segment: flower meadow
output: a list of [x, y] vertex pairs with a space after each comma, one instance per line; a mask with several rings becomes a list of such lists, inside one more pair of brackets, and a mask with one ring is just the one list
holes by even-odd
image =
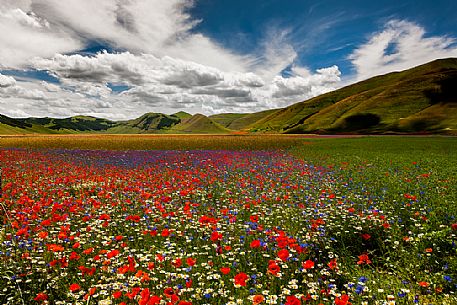
[[255, 304], [337, 304], [456, 304], [457, 276], [456, 240], [457, 226], [452, 201], [440, 206], [435, 201], [448, 199], [449, 182], [420, 161], [387, 167], [381, 173], [375, 165], [364, 162], [331, 164], [312, 162], [284, 150], [242, 151], [218, 150], [171, 150], [137, 151], [40, 149], [1, 149], [2, 179], [0, 251], [0, 304]]

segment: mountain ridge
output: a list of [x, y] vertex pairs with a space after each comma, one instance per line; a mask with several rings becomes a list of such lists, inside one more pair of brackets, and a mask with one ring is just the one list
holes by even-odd
[[61, 119], [53, 118], [11, 118], [0, 114], [0, 134], [31, 133], [140, 133], [231, 133], [239, 131], [257, 133], [318, 133], [322, 134], [343, 133], [381, 134], [396, 133], [457, 133], [457, 57], [437, 60], [403, 71], [376, 76], [301, 102], [283, 108], [273, 109], [252, 113], [225, 113], [206, 116], [202, 114], [192, 115], [183, 111], [169, 115], [161, 113], [146, 113], [136, 119], [121, 121], [117, 121], [81, 115]]

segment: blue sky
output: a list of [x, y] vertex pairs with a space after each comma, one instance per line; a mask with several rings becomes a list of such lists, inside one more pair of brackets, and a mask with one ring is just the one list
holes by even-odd
[[218, 0], [138, 0], [125, 1], [109, 0], [95, 2], [75, 0], [2, 0], [0, 7], [0, 112], [13, 117], [90, 115], [114, 119], [125, 119], [137, 117], [146, 112], [172, 113], [183, 110], [191, 113], [250, 112], [286, 106], [373, 76], [406, 69], [440, 58], [457, 57], [457, 1], [380, 1]]
[[290, 29], [290, 40], [297, 49], [299, 56], [296, 63], [315, 69], [325, 66], [338, 65], [343, 75], [349, 75], [354, 72], [350, 62], [347, 58], [356, 47], [365, 42], [370, 35], [378, 30], [390, 19], [406, 20], [420, 24], [426, 29], [428, 36], [446, 36], [457, 37], [457, 1], [448, 0], [428, 1], [430, 0], [410, 1], [387, 0], [381, 1], [350, 1], [330, 0], [326, 1], [280, 0], [252, 0], [248, 1], [238, 0], [199, 0], [190, 11], [193, 17], [202, 21], [193, 30], [205, 34], [228, 48], [247, 53], [255, 52], [264, 37], [271, 28]]

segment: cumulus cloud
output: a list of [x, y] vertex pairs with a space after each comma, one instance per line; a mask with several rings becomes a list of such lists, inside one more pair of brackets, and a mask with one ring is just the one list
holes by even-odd
[[8, 98], [12, 96], [23, 99], [31, 99], [42, 100], [47, 99], [45, 95], [41, 90], [33, 89], [27, 89], [19, 85], [16, 81], [16, 79], [10, 76], [7, 76], [0, 74], [0, 97], [4, 98]]
[[356, 70], [358, 80], [365, 79], [376, 75], [403, 70], [440, 58], [457, 57], [457, 50], [456, 39], [448, 37], [427, 36], [424, 28], [417, 24], [412, 22], [401, 20], [392, 20], [387, 23], [383, 30], [371, 36], [367, 42], [356, 49], [349, 57]]
[[61, 29], [50, 26], [49, 22], [44, 18], [38, 16], [32, 11], [28, 11], [30, 4], [25, 1], [19, 1], [16, 5], [14, 1], [7, 0], [0, 5], [0, 43], [0, 67], [7, 68], [25, 68], [32, 57], [39, 56], [45, 57], [54, 55], [59, 52], [69, 52], [78, 49], [82, 47], [82, 43]]
[[[195, 112], [215, 113], [228, 111], [247, 112], [288, 105], [333, 89], [340, 83], [340, 73], [337, 67], [333, 67], [312, 71], [294, 64], [292, 77], [288, 78], [281, 76], [282, 71], [293, 64], [298, 55], [289, 40], [290, 30], [270, 29], [255, 54], [241, 54], [223, 47], [213, 40], [193, 30], [199, 20], [195, 20], [186, 12], [193, 1], [179, 0], [109, 0], [91, 1], [69, 0], [5, 0], [0, 3], [0, 30], [3, 34], [0, 38], [0, 68], [45, 70], [59, 80], [58, 85], [29, 79], [18, 82], [12, 77], [0, 75], [0, 96], [8, 103], [8, 107], [1, 107], [10, 113], [26, 113], [37, 116], [87, 114], [110, 118], [132, 118], [148, 111], [174, 112], [179, 109]], [[92, 41], [102, 42], [119, 52], [102, 52], [88, 56], [77, 53]], [[121, 91], [113, 91], [110, 83], [125, 86]]]
[[[110, 82], [124, 83], [129, 89], [116, 96], [148, 109], [155, 108], [168, 108], [172, 109], [185, 108], [198, 111], [218, 112], [231, 111], [239, 111], [243, 112], [259, 110], [277, 106], [282, 106], [321, 94], [335, 88], [340, 80], [340, 72], [337, 66], [317, 70], [314, 74], [310, 72], [306, 75], [287, 78], [278, 75], [270, 81], [266, 81], [261, 77], [253, 73], [229, 72], [187, 61], [167, 57], [159, 58], [149, 54], [136, 55], [127, 52], [114, 54], [103, 52], [90, 57], [78, 55], [58, 55], [50, 59], [37, 59], [34, 63], [35, 68], [49, 71], [61, 80], [62, 84], [69, 88], [75, 88], [86, 95], [97, 96], [89, 92], [101, 93], [97, 97], [109, 99], [113, 94], [106, 86]], [[306, 70], [301, 67], [295, 67], [299, 70]]]

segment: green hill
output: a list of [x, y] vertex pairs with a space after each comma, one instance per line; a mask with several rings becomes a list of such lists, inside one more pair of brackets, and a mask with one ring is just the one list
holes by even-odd
[[174, 115], [168, 115], [160, 113], [147, 113], [136, 119], [120, 122], [119, 122], [114, 126], [106, 130], [107, 133], [156, 133], [162, 130], [167, 129], [181, 122], [180, 118]]
[[45, 129], [41, 131], [48, 131], [51, 133], [67, 133], [90, 132], [99, 132], [104, 131], [111, 127], [115, 126], [118, 123], [105, 119], [98, 118], [87, 116], [75, 116], [73, 117], [60, 119], [52, 118], [37, 118], [15, 119], [26, 125], [30, 126], [30, 127], [34, 126], [33, 131], [40, 133], [38, 126]]
[[170, 130], [171, 133], [175, 132], [176, 133], [192, 133], [209, 134], [222, 133], [226, 133], [230, 132], [230, 130], [217, 123], [206, 116], [200, 114], [196, 114], [191, 117], [184, 120], [179, 124], [172, 127]]
[[177, 117], [182, 120], [185, 119], [192, 117], [192, 115], [186, 112], [182, 111], [178, 112], [171, 115]]
[[172, 115], [157, 113], [147, 113], [136, 119], [125, 121], [115, 121], [87, 116], [76, 116], [62, 119], [48, 118], [36, 118], [14, 119], [0, 114], [0, 134], [55, 133], [217, 133], [226, 133], [236, 131], [245, 131], [266, 133], [364, 133], [369, 134], [426, 132], [431, 133], [457, 133], [457, 58], [437, 60], [408, 70], [375, 77], [284, 108], [268, 110], [254, 113], [228, 113], [213, 115], [209, 117], [199, 114], [194, 115], [181, 111]]
[[314, 132], [325, 133], [353, 132], [360, 133], [415, 132], [440, 132], [457, 129], [457, 58], [437, 60], [402, 72], [397, 72], [375, 77], [314, 98], [282, 109], [258, 122], [252, 126], [251, 131], [267, 131], [293, 133], [310, 133]]
[[213, 115], [209, 117], [214, 121], [227, 128], [233, 130], [244, 130], [249, 128], [270, 115], [279, 111], [278, 109], [269, 110], [253, 113], [225, 113], [221, 114]]

